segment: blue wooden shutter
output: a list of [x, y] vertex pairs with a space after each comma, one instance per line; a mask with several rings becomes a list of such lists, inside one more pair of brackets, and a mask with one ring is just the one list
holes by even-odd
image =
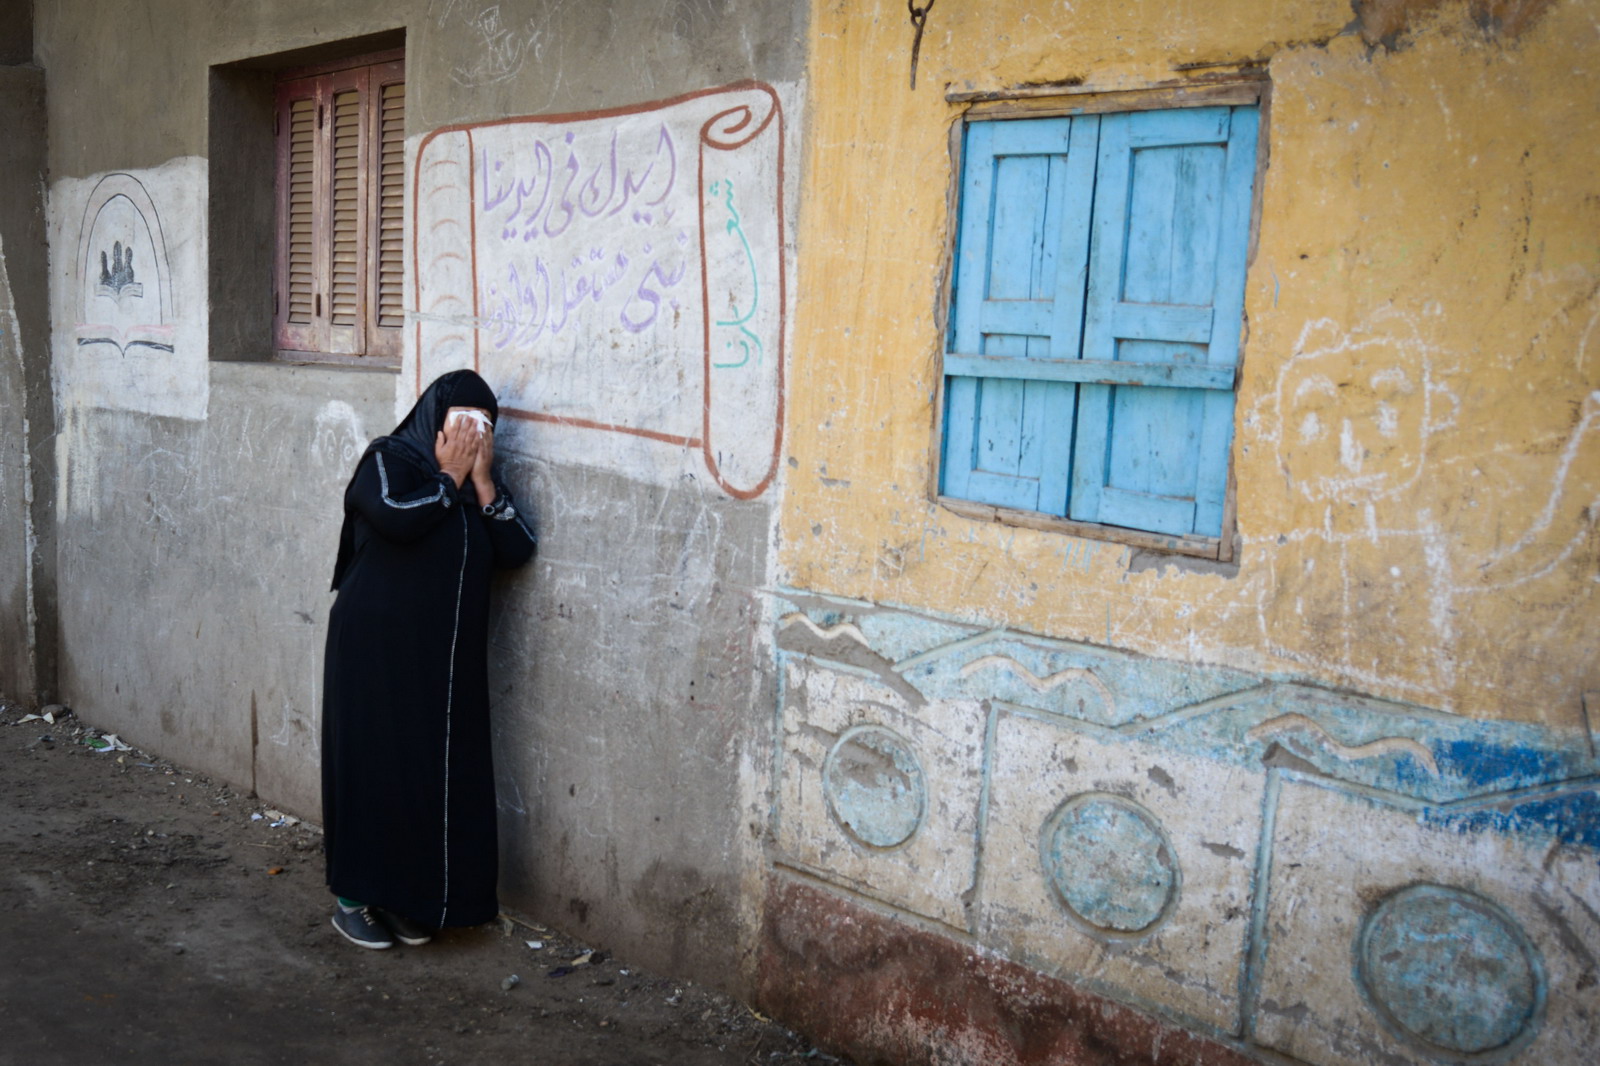
[[1217, 107], [1110, 115], [1102, 120], [1084, 336], [1084, 362], [1125, 364], [1112, 384], [1084, 384], [1080, 390], [1070, 513], [1071, 518], [1170, 534], [1221, 535], [1234, 404], [1233, 377], [1238, 358], [1258, 117], [1255, 107]]
[[1065, 515], [1071, 464], [1072, 432], [1077, 386], [1051, 369], [1079, 358], [1098, 117], [976, 122], [967, 127], [950, 352], [946, 357], [945, 455], [941, 468], [944, 494], [1007, 507]]

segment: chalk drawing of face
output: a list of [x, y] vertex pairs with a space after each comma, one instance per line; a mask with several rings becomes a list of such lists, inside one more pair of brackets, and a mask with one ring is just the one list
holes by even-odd
[[1312, 500], [1379, 498], [1396, 495], [1415, 483], [1421, 474], [1429, 434], [1434, 428], [1431, 365], [1425, 347], [1406, 336], [1337, 335], [1321, 329], [1311, 338], [1319, 344], [1306, 346], [1285, 365], [1278, 387], [1279, 462], [1297, 491]]

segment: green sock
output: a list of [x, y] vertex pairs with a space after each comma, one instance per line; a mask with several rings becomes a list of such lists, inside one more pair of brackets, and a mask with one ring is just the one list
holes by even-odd
[[335, 896], [340, 907], [346, 910], [358, 910], [365, 906], [363, 903], [340, 896]]

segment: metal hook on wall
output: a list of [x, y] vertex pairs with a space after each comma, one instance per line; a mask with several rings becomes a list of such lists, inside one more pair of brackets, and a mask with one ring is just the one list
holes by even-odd
[[910, 89], [915, 91], [918, 59], [927, 15], [937, 0], [929, 0], [924, 6], [918, 7], [914, 0], [906, 0], [910, 19], [915, 31], [911, 54], [910, 71]]

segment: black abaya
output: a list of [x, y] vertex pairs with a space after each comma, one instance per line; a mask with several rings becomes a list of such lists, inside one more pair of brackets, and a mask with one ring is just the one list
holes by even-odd
[[[327, 879], [333, 892], [432, 926], [480, 924], [496, 916], [497, 845], [487, 690], [488, 581], [492, 568], [522, 565], [534, 554], [534, 537], [515, 511], [486, 516], [469, 479], [459, 489], [417, 442], [431, 439], [452, 399], [449, 374], [431, 387], [396, 433], [369, 446], [345, 494], [346, 522], [334, 584], [339, 593], [330, 613], [325, 669], [322, 767]], [[456, 405], [486, 406], [458, 396]], [[499, 503], [511, 504], [502, 485]]]

